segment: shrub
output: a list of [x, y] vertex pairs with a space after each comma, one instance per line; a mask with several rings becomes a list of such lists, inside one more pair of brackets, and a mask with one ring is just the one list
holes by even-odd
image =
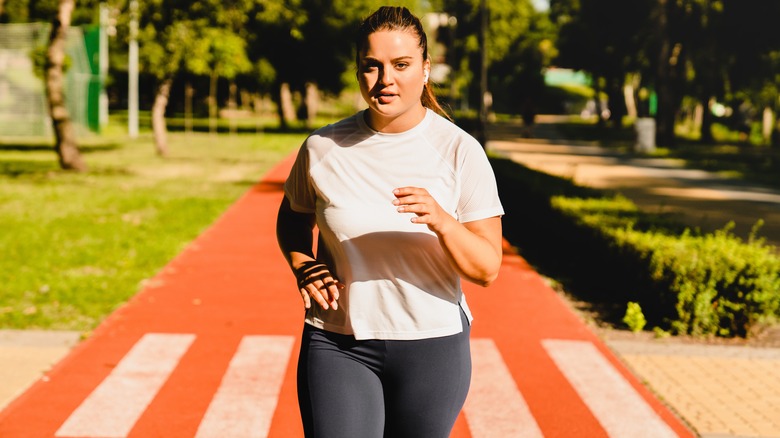
[[642, 311], [641, 307], [639, 303], [633, 302], [628, 302], [626, 312], [623, 321], [629, 328], [633, 332], [638, 332], [642, 330], [646, 324], [646, 320]]
[[755, 238], [760, 222], [748, 240], [744, 241], [732, 233], [733, 224], [713, 233], [700, 233], [686, 228], [671, 217], [644, 213], [626, 198], [577, 186], [570, 181], [532, 170], [513, 162], [493, 159], [502, 199], [513, 198], [506, 203], [505, 236], [525, 255], [547, 257], [543, 264], [548, 275], [563, 279], [562, 283], [601, 289], [602, 298], [624, 303], [636, 302], [645, 321], [676, 334], [746, 336], [760, 323], [776, 321], [780, 315], [780, 257], [774, 248]]
[[721, 336], [745, 336], [756, 323], [776, 318], [780, 309], [780, 260], [773, 248], [754, 238], [744, 241], [732, 233], [733, 223], [713, 233], [698, 234], [686, 229], [680, 234], [672, 233], [658, 222], [651, 226], [640, 222], [636, 206], [624, 198], [578, 199], [555, 197], [552, 204], [577, 221], [595, 229], [621, 254], [637, 258], [645, 267], [648, 276], [653, 283], [650, 294], [645, 294], [640, 300], [657, 309], [662, 319], [666, 319], [673, 333], [683, 333], [696, 335], [713, 334]]

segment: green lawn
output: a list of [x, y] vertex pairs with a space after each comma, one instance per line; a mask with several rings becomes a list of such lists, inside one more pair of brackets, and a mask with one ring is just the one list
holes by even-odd
[[38, 328], [88, 331], [140, 289], [145, 281], [153, 276], [271, 168], [300, 145], [306, 134], [251, 133], [243, 134], [173, 133], [169, 135], [170, 157], [162, 159], [155, 156], [150, 133], [142, 133], [138, 139], [129, 140], [120, 127], [114, 125], [106, 135], [82, 140], [80, 146], [91, 171], [83, 174], [59, 171], [54, 152], [46, 142], [0, 140], [0, 300], [0, 328]]

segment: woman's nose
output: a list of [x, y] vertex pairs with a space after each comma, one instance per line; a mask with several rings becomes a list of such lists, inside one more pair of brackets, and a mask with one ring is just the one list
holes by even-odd
[[385, 85], [392, 83], [393, 78], [392, 77], [392, 70], [387, 68], [383, 68], [380, 72], [380, 82]]

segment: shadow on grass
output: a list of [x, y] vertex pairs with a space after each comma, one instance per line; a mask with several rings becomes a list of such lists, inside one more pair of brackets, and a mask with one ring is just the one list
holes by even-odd
[[56, 160], [56, 157], [53, 157], [52, 161], [15, 160], [0, 160], [0, 175], [15, 178], [26, 176], [48, 175], [49, 173], [61, 170]]
[[[43, 152], [50, 151], [55, 154], [54, 145], [41, 143], [33, 143], [29, 144], [0, 144], [0, 152]], [[121, 147], [120, 143], [104, 143], [102, 144], [80, 144], [78, 147], [79, 151], [86, 154], [90, 153], [112, 151]]]
[[[63, 170], [59, 165], [55, 155], [50, 161], [18, 160], [0, 160], [0, 176], [12, 178], [38, 178], [49, 177], [54, 175], [68, 173], [72, 171]], [[123, 167], [94, 166], [89, 169], [88, 175], [111, 176], [118, 176], [131, 175], [134, 173]]]
[[[276, 126], [263, 126], [239, 125], [232, 128], [223, 124], [219, 124], [214, 131], [218, 134], [227, 134], [231, 133], [242, 134], [268, 133], [281, 134], [306, 134], [311, 132], [317, 128], [302, 126], [289, 126], [284, 128]], [[185, 126], [182, 124], [168, 122], [167, 129], [170, 132], [185, 132]], [[205, 125], [195, 125], [190, 128], [191, 132], [202, 133], [207, 133], [211, 132], [209, 126]]]

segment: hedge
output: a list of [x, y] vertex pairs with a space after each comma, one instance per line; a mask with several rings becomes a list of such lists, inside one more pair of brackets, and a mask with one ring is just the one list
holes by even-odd
[[[629, 200], [619, 195], [578, 186], [570, 181], [532, 170], [510, 160], [492, 159], [507, 215], [504, 222], [508, 241], [520, 247], [522, 253], [532, 264], [537, 256], [542, 269], [547, 269], [577, 289], [589, 289], [588, 294], [625, 306], [630, 302], [638, 303], [652, 325], [676, 334], [731, 336], [747, 336], [762, 325], [776, 322], [780, 316], [780, 256], [775, 248], [756, 237], [761, 224], [757, 224], [749, 239], [743, 240], [732, 233], [733, 223], [713, 233], [705, 233], [685, 227], [672, 216], [645, 213]], [[526, 244], [528, 254], [522, 252]]]

